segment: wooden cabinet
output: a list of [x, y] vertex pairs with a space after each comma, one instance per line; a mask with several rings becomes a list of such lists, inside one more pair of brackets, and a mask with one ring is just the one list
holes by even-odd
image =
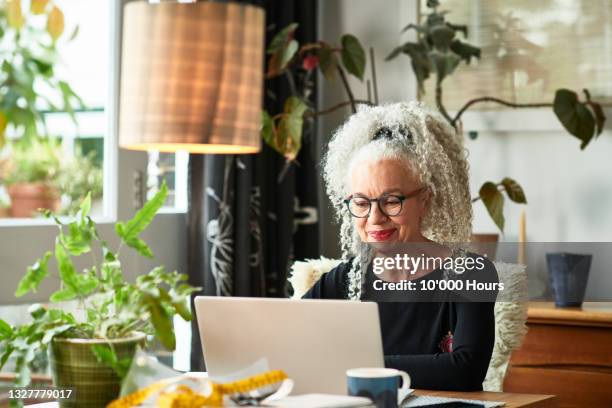
[[529, 330], [521, 347], [512, 354], [504, 385], [504, 392], [554, 394], [558, 396], [557, 401], [559, 407], [612, 407], [612, 302], [585, 302], [582, 308], [555, 308], [554, 304], [546, 302], [534, 302], [529, 304], [527, 325]]

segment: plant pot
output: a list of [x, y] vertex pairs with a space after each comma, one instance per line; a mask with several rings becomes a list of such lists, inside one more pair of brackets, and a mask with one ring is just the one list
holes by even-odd
[[39, 208], [47, 209], [55, 212], [59, 210], [60, 204], [60, 194], [57, 188], [51, 187], [42, 183], [20, 183], [8, 186], [7, 190], [11, 200], [11, 216], [17, 218], [29, 218], [35, 215]]
[[591, 263], [592, 255], [588, 254], [554, 253], [548, 253], [546, 255], [550, 284], [553, 290], [555, 298], [555, 305], [558, 307], [580, 307], [584, 299]]
[[[58, 400], [61, 408], [84, 407], [90, 408], [104, 407], [119, 396], [121, 385], [121, 380], [112, 368], [106, 364], [98, 361], [91, 349], [92, 345], [104, 345], [109, 343], [105, 340], [93, 339], [76, 339], [54, 338], [49, 346], [49, 357], [54, 386], [60, 390], [65, 389], [73, 389], [72, 399]], [[110, 340], [119, 360], [133, 357], [137, 346], [144, 343], [146, 336], [141, 333], [130, 338]]]

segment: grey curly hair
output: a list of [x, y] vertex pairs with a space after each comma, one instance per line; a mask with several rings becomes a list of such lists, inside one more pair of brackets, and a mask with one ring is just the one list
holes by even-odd
[[[355, 256], [349, 275], [349, 299], [360, 299], [363, 265], [368, 263], [372, 255], [369, 246], [361, 241], [343, 201], [350, 193], [350, 176], [353, 165], [367, 160], [376, 162], [386, 158], [395, 158], [401, 160], [419, 177], [421, 182], [431, 193], [428, 211], [421, 224], [421, 234], [431, 240], [443, 244], [464, 243], [469, 241], [473, 216], [470, 196], [467, 157], [461, 138], [447, 121], [437, 112], [420, 102], [404, 102], [372, 107], [363, 105], [336, 131], [328, 145], [328, 150], [323, 162], [323, 173], [328, 195], [335, 210], [336, 217], [340, 224], [340, 240], [343, 260]], [[391, 137], [374, 137], [386, 128], [392, 133]]]

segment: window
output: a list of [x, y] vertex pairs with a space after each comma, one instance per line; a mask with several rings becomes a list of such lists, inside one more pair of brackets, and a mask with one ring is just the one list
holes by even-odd
[[168, 188], [168, 196], [162, 211], [171, 212], [187, 212], [187, 179], [189, 154], [186, 152], [168, 153], [152, 151], [148, 153], [147, 178], [146, 188], [147, 192], [147, 199], [152, 198], [158, 190], [164, 180], [167, 184]]
[[[109, 29], [113, 2], [106, 0], [53, 0], [40, 14], [30, 9], [30, 1], [20, 1], [24, 25], [19, 31], [20, 48], [4, 48], [17, 51], [2, 53], [1, 61], [11, 67], [15, 77], [32, 75], [32, 91], [37, 97], [34, 109], [39, 111], [46, 124], [46, 132], [39, 127], [31, 132], [38, 136], [47, 133], [56, 142], [48, 143], [44, 140], [31, 146], [23, 143], [28, 134], [27, 128], [7, 127], [7, 144], [0, 154], [4, 164], [0, 178], [0, 216], [29, 217], [38, 215], [22, 197], [27, 191], [23, 185], [39, 184], [49, 187], [46, 192], [55, 197], [50, 201], [38, 201], [40, 207], [49, 208], [66, 215], [72, 213], [87, 192], [91, 192], [93, 200], [92, 214], [97, 217], [110, 215], [103, 201], [105, 180], [110, 176], [107, 160], [109, 119], [108, 115], [111, 56]], [[55, 85], [44, 80], [42, 70], [29, 70], [23, 63], [28, 52], [40, 57], [40, 64], [48, 64], [52, 69]], [[62, 33], [57, 40], [57, 57], [44, 58], [52, 36], [51, 19], [59, 20], [64, 20]], [[10, 122], [15, 115], [28, 111], [28, 107], [21, 101], [3, 112]], [[11, 22], [7, 20], [8, 28], [1, 37], [3, 46], [14, 39], [11, 29]], [[65, 109], [64, 98], [70, 101], [74, 112]], [[57, 30], [61, 30], [62, 24], [56, 22]], [[8, 76], [6, 68], [1, 75]], [[3, 2], [2, 7], [12, 7]], [[72, 95], [70, 89], [81, 99]], [[33, 198], [28, 194], [26, 200]]]
[[[482, 49], [481, 59], [467, 66], [462, 62], [453, 74], [443, 81], [444, 102], [449, 110], [457, 110], [468, 100], [481, 96], [494, 96], [510, 102], [533, 103], [553, 100], [555, 89], [566, 88], [580, 92], [586, 86], [597, 101], [610, 101], [612, 94], [612, 1], [554, 0], [535, 2], [516, 0], [473, 1], [468, 3], [458, 0], [443, 0], [438, 10], [450, 10], [446, 17], [451, 23], [467, 25], [469, 34], [466, 41]], [[434, 80], [430, 79], [426, 85], [425, 101], [434, 104]], [[498, 104], [481, 104], [474, 106], [476, 110], [494, 109], [503, 110], [508, 109]], [[426, 1], [421, 1], [421, 13], [427, 13]]]

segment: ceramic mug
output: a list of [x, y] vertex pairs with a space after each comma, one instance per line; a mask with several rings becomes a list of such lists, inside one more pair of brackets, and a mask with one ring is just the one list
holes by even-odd
[[[407, 393], [410, 386], [410, 377], [406, 372], [390, 368], [356, 368], [346, 370], [348, 394], [352, 396], [363, 396], [371, 399], [377, 408], [398, 408], [398, 390], [402, 396]], [[402, 381], [400, 388], [400, 377]]]

